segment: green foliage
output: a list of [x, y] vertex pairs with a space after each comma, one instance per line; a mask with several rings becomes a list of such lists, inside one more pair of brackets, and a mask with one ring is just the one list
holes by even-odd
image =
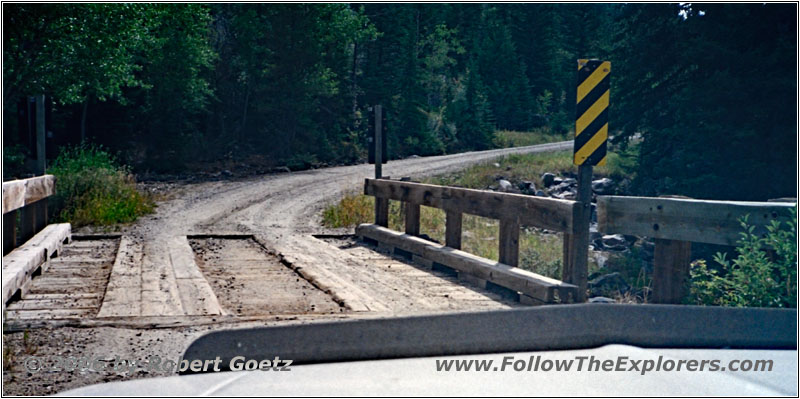
[[151, 212], [154, 206], [151, 200], [137, 191], [134, 178], [126, 167], [118, 166], [113, 156], [101, 147], [89, 145], [65, 148], [47, 171], [56, 177], [56, 193], [53, 200], [58, 212], [58, 219], [79, 226], [87, 224], [106, 225], [131, 222], [141, 215]]
[[623, 5], [612, 58], [614, 124], [626, 138], [638, 133], [643, 135], [639, 171], [633, 188], [641, 195], [681, 194], [697, 198], [760, 200], [793, 195], [796, 191], [796, 89], [796, 6], [783, 4], [679, 4]]
[[16, 146], [4, 147], [3, 150], [3, 180], [8, 180], [14, 178], [20, 178], [24, 172], [24, 166], [27, 155], [25, 147], [20, 145], [14, 145]]
[[738, 256], [732, 260], [727, 259], [727, 254], [717, 253], [713, 259], [719, 267], [710, 267], [703, 259], [693, 263], [690, 270], [691, 284], [689, 301], [705, 305], [763, 307], [786, 307], [795, 308], [797, 301], [797, 262], [796, 207], [792, 211], [792, 218], [784, 229], [780, 222], [774, 220], [767, 227], [767, 232], [764, 238], [755, 233], [755, 226], [748, 223], [748, 217], [742, 218], [741, 223], [743, 230], [736, 249]]
[[495, 132], [493, 142], [496, 147], [501, 148], [528, 146], [554, 142], [563, 141], [571, 139], [564, 135], [552, 133], [548, 127], [525, 132], [502, 130]]
[[142, 84], [135, 74], [142, 68], [135, 63], [135, 54], [149, 41], [147, 5], [142, 4], [17, 4], [4, 7], [4, 103], [20, 95], [44, 92], [51, 93], [63, 104], [82, 102], [89, 97], [95, 97], [102, 100], [121, 96], [124, 87], [138, 86]]

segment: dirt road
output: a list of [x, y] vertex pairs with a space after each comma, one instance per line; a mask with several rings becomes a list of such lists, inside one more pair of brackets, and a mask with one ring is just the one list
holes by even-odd
[[[364, 164], [224, 181], [179, 185], [170, 195], [170, 199], [159, 204], [156, 213], [122, 229], [117, 260], [113, 266], [102, 306], [95, 319], [69, 323], [64, 327], [3, 334], [10, 351], [4, 355], [4, 394], [46, 394], [96, 382], [146, 376], [154, 374], [119, 375], [26, 373], [20, 362], [27, 356], [78, 354], [141, 357], [144, 352], [178, 358], [189, 342], [209, 329], [358, 317], [382, 317], [401, 314], [496, 308], [516, 306], [491, 293], [485, 293], [436, 273], [422, 273], [413, 267], [361, 248], [343, 247], [313, 236], [322, 233], [353, 233], [349, 231], [324, 229], [319, 224], [320, 210], [346, 191], [361, 188], [364, 178], [374, 176], [373, 166]], [[530, 153], [572, 149], [572, 141], [543, 145], [393, 161], [384, 166], [384, 177], [419, 176], [455, 171], [471, 164], [515, 153]], [[262, 304], [252, 293], [264, 279], [277, 282], [267, 288], [272, 298]], [[283, 299], [287, 307], [271, 306]], [[267, 317], [235, 319], [245, 315]], [[143, 331], [149, 340], [140, 339]], [[296, 274], [286, 273], [286, 266]]]

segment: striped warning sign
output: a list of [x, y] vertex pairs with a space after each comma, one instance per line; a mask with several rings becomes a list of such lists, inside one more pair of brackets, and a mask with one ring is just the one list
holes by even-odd
[[576, 121], [574, 147], [574, 165], [604, 165], [606, 160], [608, 131], [608, 112], [610, 89], [609, 81], [610, 65], [608, 61], [580, 59], [578, 63], [578, 71], [576, 109]]

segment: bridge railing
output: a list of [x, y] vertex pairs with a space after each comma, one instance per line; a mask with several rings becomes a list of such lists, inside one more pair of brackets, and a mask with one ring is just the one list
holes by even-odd
[[[388, 227], [388, 200], [402, 201], [405, 208], [405, 237], [420, 235], [420, 205], [443, 209], [446, 215], [445, 248], [429, 248], [425, 250], [418, 246], [408, 252], [425, 252], [424, 258], [437, 258], [436, 262], [487, 281], [514, 289], [542, 302], [554, 302], [557, 294], [559, 300], [563, 302], [579, 299], [576, 286], [518, 269], [519, 257], [519, 240], [520, 226], [531, 226], [564, 233], [568, 236], [577, 232], [574, 221], [580, 217], [582, 208], [579, 202], [564, 200], [433, 185], [384, 179], [366, 179], [364, 193], [376, 197], [375, 225], [384, 228]], [[499, 220], [499, 264], [461, 252], [462, 217], [465, 213]], [[384, 240], [393, 240], [385, 229], [380, 232]], [[359, 227], [360, 235], [370, 235], [366, 226]], [[517, 281], [510, 276], [500, 277], [501, 274], [519, 276], [524, 282]], [[519, 290], [515, 282], [531, 288], [527, 290]], [[423, 240], [406, 240], [424, 245]], [[394, 240], [400, 249], [399, 240]]]
[[47, 198], [55, 193], [55, 178], [51, 174], [26, 179], [3, 182], [2, 186], [3, 236], [3, 251], [4, 255], [31, 238], [47, 225]]
[[678, 303], [683, 297], [691, 256], [691, 242], [735, 246], [743, 231], [739, 219], [749, 214], [748, 223], [754, 226], [754, 234], [763, 235], [774, 219], [783, 222], [791, 219], [790, 210], [795, 207], [796, 203], [716, 201], [679, 198], [662, 198], [599, 196], [597, 200], [598, 231], [609, 234], [623, 234], [652, 237], [655, 241], [653, 283], [651, 303]]

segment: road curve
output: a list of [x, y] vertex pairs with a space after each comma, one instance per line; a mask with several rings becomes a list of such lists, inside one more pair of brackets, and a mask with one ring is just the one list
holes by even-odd
[[[266, 246], [303, 271], [320, 285], [327, 288], [353, 310], [398, 313], [424, 299], [424, 293], [416, 292], [412, 282], [385, 275], [362, 260], [350, 257], [335, 247], [312, 236], [325, 230], [319, 226], [319, 213], [324, 205], [334, 201], [345, 191], [360, 188], [364, 178], [374, 176], [373, 165], [363, 164], [257, 177], [233, 181], [220, 181], [186, 185], [180, 189], [174, 198], [160, 204], [156, 213], [129, 227], [125, 233], [143, 242], [144, 258], [152, 265], [169, 264], [169, 253], [164, 244], [174, 235], [238, 233], [253, 234]], [[392, 161], [384, 166], [384, 176], [421, 176], [455, 171], [466, 166], [506, 155], [567, 150], [572, 148], [572, 140], [540, 145]], [[175, 296], [168, 295], [153, 300], [170, 302], [181, 300]]]

